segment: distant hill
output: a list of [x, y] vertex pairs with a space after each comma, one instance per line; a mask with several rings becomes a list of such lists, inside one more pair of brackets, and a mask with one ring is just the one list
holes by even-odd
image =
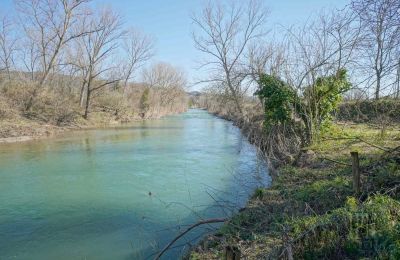
[[192, 92], [187, 92], [187, 96], [188, 95], [191, 97], [198, 97], [202, 95], [202, 93], [198, 91], [190, 91]]

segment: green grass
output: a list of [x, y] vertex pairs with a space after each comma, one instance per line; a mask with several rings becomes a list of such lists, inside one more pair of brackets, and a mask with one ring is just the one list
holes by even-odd
[[290, 237], [294, 238], [292, 242], [295, 254], [294, 257], [300, 259], [335, 259], [343, 257], [347, 258], [400, 259], [400, 203], [388, 196], [377, 195], [371, 197], [366, 201], [359, 204], [355, 198], [348, 198], [344, 206], [334, 210], [328, 214], [303, 217], [298, 218], [291, 221], [287, 224], [291, 228]]

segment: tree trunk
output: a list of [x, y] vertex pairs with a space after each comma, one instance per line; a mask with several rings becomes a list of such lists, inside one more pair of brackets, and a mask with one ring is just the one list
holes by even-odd
[[80, 107], [83, 107], [84, 106], [84, 102], [85, 98], [84, 98], [86, 82], [84, 81], [81, 87], [80, 94]]
[[7, 65], [6, 69], [9, 82], [10, 80], [11, 82], [11, 74], [9, 66]]
[[226, 68], [225, 68], [227, 84], [230, 91], [233, 97], [234, 101], [236, 105], [236, 110], [241, 114], [239, 115], [243, 115], [242, 109], [241, 106], [238, 95], [235, 90], [233, 86], [230, 78], [230, 74]]
[[88, 94], [86, 93], [85, 93], [87, 84], [86, 83], [88, 82], [84, 81], [82, 84], [80, 92], [80, 107], [84, 107], [85, 99], [85, 94]]
[[377, 80], [376, 84], [375, 97], [376, 100], [379, 100], [380, 96], [381, 81], [381, 77], [380, 73], [377, 72]]
[[399, 99], [400, 97], [400, 60], [398, 66], [397, 70], [396, 83], [397, 87], [396, 85], [396, 90], [395, 99]]
[[129, 79], [127, 77], [125, 80], [124, 78], [123, 87], [123, 94], [125, 94], [126, 96], [127, 92], [128, 82]]
[[87, 90], [86, 102], [85, 109], [84, 117], [87, 121], [88, 117], [89, 111], [90, 102], [90, 98], [91, 92], [89, 87], [88, 85]]

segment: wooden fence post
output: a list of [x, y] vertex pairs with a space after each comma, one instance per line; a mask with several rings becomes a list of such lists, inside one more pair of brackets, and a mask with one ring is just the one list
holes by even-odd
[[360, 173], [359, 160], [359, 156], [358, 152], [351, 152], [352, 160], [352, 165], [353, 183], [353, 188], [356, 195], [360, 194]]
[[237, 247], [227, 246], [226, 245], [225, 252], [225, 259], [228, 260], [240, 260], [241, 256], [241, 253]]

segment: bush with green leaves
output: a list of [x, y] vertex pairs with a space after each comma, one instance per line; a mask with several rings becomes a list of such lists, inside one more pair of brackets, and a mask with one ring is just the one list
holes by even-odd
[[351, 84], [348, 79], [346, 69], [341, 69], [334, 75], [317, 78], [314, 84], [304, 89], [301, 109], [302, 116], [306, 122], [307, 125], [313, 133], [318, 136], [320, 132], [326, 130], [329, 126], [332, 120], [333, 111], [337, 109], [343, 97], [343, 94], [351, 88]]
[[341, 69], [334, 75], [317, 78], [314, 84], [305, 88], [302, 93], [298, 94], [294, 88], [277, 77], [270, 75], [262, 75], [259, 81], [259, 88], [255, 95], [257, 95], [263, 103], [265, 114], [265, 124], [267, 128], [274, 125], [288, 123], [293, 123], [296, 119], [300, 119], [303, 124], [305, 136], [305, 144], [311, 144], [317, 140], [321, 132], [328, 128], [332, 119], [332, 113], [338, 106], [342, 99], [343, 93], [350, 89], [351, 85], [347, 77], [346, 69]]
[[293, 107], [295, 98], [295, 94], [291, 87], [283, 81], [278, 78], [274, 76], [263, 74], [259, 81], [260, 88], [255, 94], [261, 99], [264, 105], [265, 117], [265, 125], [269, 126], [274, 124], [285, 123], [292, 119]]

